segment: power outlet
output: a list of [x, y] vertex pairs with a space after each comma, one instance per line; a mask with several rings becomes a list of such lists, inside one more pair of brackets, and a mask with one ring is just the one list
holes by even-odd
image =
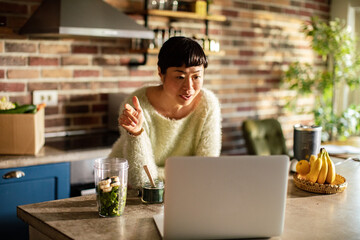
[[56, 90], [35, 90], [37, 91], [33, 91], [33, 104], [37, 104], [44, 103], [48, 106], [56, 106], [58, 103], [58, 94]]

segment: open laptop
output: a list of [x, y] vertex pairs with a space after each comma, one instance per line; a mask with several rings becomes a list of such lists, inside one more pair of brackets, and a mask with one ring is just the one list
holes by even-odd
[[289, 157], [284, 155], [275, 156], [232, 156], [210, 157], [172, 157], [166, 160], [165, 169], [166, 177], [164, 203], [164, 214], [154, 216], [155, 222], [162, 237], [166, 239], [214, 239], [237, 238], [253, 238], [278, 236], [282, 234], [284, 223], [289, 167]]

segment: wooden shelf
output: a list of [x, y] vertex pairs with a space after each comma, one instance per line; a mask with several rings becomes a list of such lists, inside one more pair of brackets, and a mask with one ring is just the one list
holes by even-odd
[[194, 19], [197, 20], [205, 20], [222, 22], [226, 21], [226, 17], [221, 15], [210, 15], [204, 16], [191, 12], [178, 11], [162, 10], [152, 9], [147, 11], [147, 14], [153, 16], [160, 16], [172, 18]]

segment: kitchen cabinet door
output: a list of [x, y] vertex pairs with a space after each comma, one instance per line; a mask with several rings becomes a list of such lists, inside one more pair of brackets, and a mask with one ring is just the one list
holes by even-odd
[[1, 239], [28, 239], [28, 228], [27, 224], [18, 219], [16, 213], [16, 206], [21, 205], [42, 202], [58, 199], [67, 198], [70, 196], [70, 163], [58, 163], [56, 164], [50, 164], [16, 168], [0, 169], [0, 175], [2, 176], [0, 180], [0, 233]]

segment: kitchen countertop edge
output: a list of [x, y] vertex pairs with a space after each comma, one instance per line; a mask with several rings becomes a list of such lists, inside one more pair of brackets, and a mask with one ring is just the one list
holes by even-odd
[[0, 155], [0, 169], [15, 168], [20, 167], [24, 167], [36, 165], [51, 164], [56, 163], [77, 161], [84, 160], [89, 160], [98, 158], [103, 157], [107, 157], [111, 151], [111, 147], [98, 148], [94, 149], [79, 150], [65, 151], [59, 150], [49, 146], [44, 146], [35, 156], [29, 155]]

